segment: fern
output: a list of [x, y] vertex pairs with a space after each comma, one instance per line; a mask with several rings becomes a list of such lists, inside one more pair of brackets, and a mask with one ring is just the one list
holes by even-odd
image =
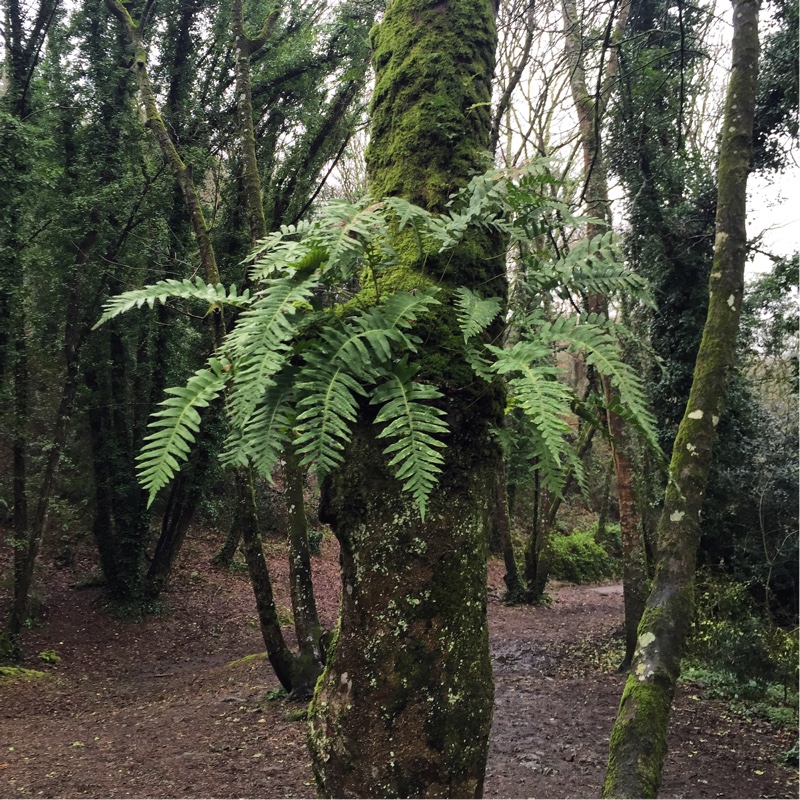
[[264, 390], [287, 362], [303, 311], [320, 280], [317, 272], [306, 273], [297, 271], [293, 275], [267, 280], [265, 289], [258, 292], [255, 301], [240, 316], [234, 329], [226, 338], [225, 348], [237, 368], [228, 402], [234, 427], [242, 427], [254, 409]]
[[487, 329], [492, 322], [496, 319], [501, 310], [501, 301], [498, 297], [482, 298], [467, 288], [461, 287], [455, 290], [456, 300], [456, 306], [458, 310], [458, 321], [462, 331], [465, 342]]
[[[560, 225], [578, 224], [567, 209], [543, 195], [542, 187], [552, 180], [544, 161], [521, 170], [494, 170], [475, 178], [453, 198], [447, 212], [437, 216], [399, 198], [330, 203], [311, 221], [283, 227], [260, 241], [247, 261], [256, 291], [239, 295], [235, 287], [209, 286], [201, 281], [165, 281], [109, 299], [98, 325], [132, 308], [176, 298], [243, 309], [218, 353], [180, 389], [170, 389], [154, 419], [139, 460], [139, 474], [152, 499], [184, 462], [201, 424], [199, 411], [225, 390], [231, 429], [221, 458], [225, 465], [251, 465], [269, 480], [283, 450], [291, 441], [304, 466], [315, 467], [320, 477], [341, 465], [351, 430], [366, 399], [378, 407], [376, 419], [391, 469], [418, 506], [423, 517], [444, 462], [442, 437], [448, 432], [441, 410], [429, 402], [442, 397], [435, 387], [413, 381], [417, 368], [407, 360], [423, 343], [413, 334], [416, 320], [440, 302], [434, 288], [397, 293], [367, 310], [349, 310], [345, 317], [321, 309], [321, 299], [333, 287], [352, 281], [361, 273], [375, 275], [398, 262], [392, 243], [399, 229], [412, 231], [421, 255], [455, 247], [469, 229], [479, 227], [522, 244], [533, 307], [554, 294], [570, 299], [582, 294], [646, 296], [643, 283], [620, 263], [617, 242], [608, 233], [577, 245], [555, 261], [530, 253], [531, 236], [543, 237]], [[523, 340], [507, 350], [482, 342], [483, 335], [502, 312], [504, 301], [461, 287], [453, 291], [452, 300], [464, 340], [463, 355], [482, 379], [507, 381], [510, 408], [518, 408], [528, 422], [527, 449], [547, 488], [559, 493], [570, 468], [584, 482], [580, 462], [569, 444], [567, 419], [574, 396], [560, 378], [561, 370], [551, 364], [553, 346], [584, 353], [587, 362], [609, 378], [619, 398], [620, 412], [634, 420], [652, 444], [655, 438], [640, 379], [621, 359], [613, 325], [599, 318], [559, 318], [550, 323], [534, 313], [522, 321]]]
[[[490, 345], [486, 346], [497, 358], [491, 369], [496, 373], [507, 376], [509, 390], [512, 396], [512, 403], [521, 409], [537, 430], [550, 464], [561, 469], [565, 434], [570, 430], [565, 420], [570, 408], [571, 390], [556, 378], [564, 372], [560, 368], [539, 363], [550, 355], [550, 350], [539, 342], [520, 341], [508, 350]], [[553, 473], [549, 472], [546, 477], [551, 478]]]
[[427, 502], [444, 460], [441, 451], [445, 445], [439, 438], [448, 432], [447, 424], [441, 419], [445, 413], [434, 406], [427, 405], [422, 402], [441, 398], [442, 394], [431, 386], [411, 381], [418, 368], [409, 364], [405, 360], [396, 365], [388, 380], [380, 385], [373, 395], [370, 402], [381, 406], [375, 420], [376, 424], [385, 425], [377, 437], [394, 439], [382, 452], [392, 456], [389, 465], [397, 478], [403, 482], [403, 489], [413, 495], [424, 521]]
[[297, 370], [288, 368], [282, 372], [266, 390], [258, 404], [242, 428], [233, 428], [226, 440], [225, 449], [221, 456], [221, 463], [226, 466], [231, 465], [246, 466], [250, 464], [258, 474], [273, 482], [272, 473], [286, 445], [290, 442], [294, 423], [294, 404], [297, 393], [293, 384]]
[[601, 374], [608, 377], [620, 400], [627, 419], [634, 422], [635, 426], [642, 432], [654, 453], [660, 453], [655, 427], [655, 421], [647, 406], [644, 388], [641, 379], [633, 369], [622, 360], [618, 343], [612, 332], [615, 328], [604, 318], [597, 315], [588, 315], [582, 318], [560, 317], [552, 323], [542, 324], [539, 335], [551, 342], [563, 341], [567, 343], [569, 352], [583, 352], [587, 365], [592, 366]]
[[208, 303], [211, 309], [227, 305], [239, 308], [247, 307], [252, 302], [248, 290], [239, 295], [234, 284], [228, 290], [221, 284], [207, 284], [199, 276], [192, 281], [188, 279], [181, 281], [169, 279], [138, 289], [126, 292], [111, 298], [104, 305], [104, 312], [92, 329], [96, 329], [109, 320], [134, 308], [140, 308], [146, 304], [152, 309], [156, 301], [164, 303], [169, 299], [178, 299], [197, 300]]
[[296, 448], [303, 465], [315, 464], [317, 470], [322, 476], [341, 463], [343, 448], [357, 415], [358, 396], [369, 396], [364, 387], [372, 385], [387, 372], [394, 358], [393, 351], [410, 352], [415, 351], [415, 339], [403, 332], [412, 326], [420, 312], [438, 302], [435, 298], [436, 290], [431, 289], [412, 294], [404, 292], [397, 293], [378, 306], [368, 310], [362, 310], [350, 318], [329, 326], [322, 331], [314, 347], [305, 356], [305, 362], [297, 377], [297, 388], [302, 396], [297, 405], [296, 429], [298, 434]]
[[309, 358], [307, 366], [314, 377], [297, 383], [297, 388], [303, 395], [297, 404], [295, 448], [303, 466], [314, 464], [318, 474], [321, 478], [343, 462], [342, 450], [357, 417], [358, 403], [357, 396], [367, 397], [367, 393], [356, 379], [351, 375], [347, 366], [341, 363], [333, 365], [322, 354], [318, 353]]
[[153, 414], [153, 420], [147, 427], [155, 431], [144, 438], [145, 443], [137, 459], [139, 480], [149, 494], [148, 506], [152, 503], [158, 491], [169, 482], [180, 468], [179, 460], [187, 460], [191, 445], [195, 440], [194, 434], [199, 431], [201, 419], [197, 409], [207, 407], [222, 391], [228, 379], [230, 366], [226, 361], [212, 358], [208, 362], [208, 367], [200, 369], [191, 376], [185, 387], [170, 388], [166, 390], [170, 396], [159, 404], [163, 409]]

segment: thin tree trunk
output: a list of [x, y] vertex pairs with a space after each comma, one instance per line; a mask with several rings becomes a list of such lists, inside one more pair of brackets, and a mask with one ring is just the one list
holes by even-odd
[[[286, 453], [285, 477], [289, 519], [289, 556], [291, 599], [299, 653], [293, 664], [293, 679], [292, 696], [299, 699], [310, 697], [324, 663], [324, 653], [322, 649], [322, 629], [319, 622], [313, 590], [303, 490], [303, 473], [291, 446]], [[254, 243], [268, 234], [263, 208], [260, 175], [258, 165], [253, 118], [250, 55], [268, 39], [279, 16], [278, 7], [267, 17], [258, 38], [254, 40], [247, 38], [244, 27], [242, 0], [231, 0], [232, 29], [236, 48], [236, 90], [243, 164], [243, 179], [251, 242]]]
[[287, 692], [292, 692], [296, 685], [295, 674], [295, 659], [284, 638], [278, 619], [268, 567], [263, 551], [263, 546], [258, 524], [253, 493], [252, 476], [248, 470], [238, 468], [235, 472], [238, 506], [237, 512], [240, 521], [243, 549], [255, 597], [262, 636], [266, 646], [268, 657], [278, 679]]
[[313, 589], [306, 517], [303, 490], [304, 486], [303, 473], [293, 448], [289, 445], [285, 452], [285, 475], [289, 522], [289, 552], [290, 590], [295, 628], [299, 649], [298, 663], [296, 668], [297, 683], [293, 689], [293, 695], [298, 698], [305, 697], [310, 698], [317, 679], [321, 673], [325, 657], [322, 644], [322, 628], [319, 621]]
[[520, 575], [512, 540], [510, 518], [507, 495], [507, 484], [504, 460], [500, 458], [500, 463], [495, 473], [495, 481], [494, 494], [495, 508], [493, 516], [493, 523], [498, 530], [506, 572], [504, 578], [507, 590], [503, 602], [514, 603], [520, 602], [523, 596], [523, 585]]
[[[187, 534], [199, 496], [196, 487], [188, 484], [193, 483], [181, 472], [173, 482], [163, 516], [160, 535], [145, 580], [145, 593], [148, 598], [156, 599], [166, 587], [173, 567]], [[197, 453], [195, 458], [204, 458], [203, 454]]]
[[726, 98], [720, 150], [715, 248], [711, 274], [709, 307], [686, 409], [673, 448], [670, 477], [659, 527], [659, 557], [653, 585], [639, 629], [638, 645], [611, 736], [609, 760], [604, 791], [606, 797], [657, 797], [667, 745], [667, 728], [685, 641], [692, 614], [692, 591], [700, 529], [700, 513], [711, 465], [717, 424], [723, 411], [729, 375], [734, 365], [743, 291], [746, 244], [746, 185], [750, 164], [759, 50], [758, 29], [759, 0], [733, 0], [732, 66]]

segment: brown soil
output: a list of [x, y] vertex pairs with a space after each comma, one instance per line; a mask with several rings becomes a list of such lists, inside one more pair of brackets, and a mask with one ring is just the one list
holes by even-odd
[[[27, 667], [44, 670], [46, 678], [25, 682], [0, 682], [0, 797], [314, 797], [313, 782], [304, 743], [305, 723], [286, 718], [300, 707], [266, 697], [279, 686], [263, 657], [231, 664], [263, 648], [246, 575], [210, 569], [209, 564], [216, 542], [196, 530], [186, 548], [166, 599], [168, 612], [139, 622], [114, 619], [104, 610], [99, 589], [78, 590], [72, 586], [92, 568], [88, 556], [70, 568], [48, 570], [44, 624], [26, 634]], [[597, 797], [602, 784], [609, 733], [624, 680], [614, 670], [622, 608], [620, 586], [555, 587], [550, 608], [506, 607], [501, 604], [502, 565], [490, 563], [490, 635], [495, 664], [496, 705], [485, 791], [487, 797]], [[677, 698], [662, 791], [663, 797], [797, 797], [797, 772], [781, 762], [781, 755], [792, 745], [792, 734], [729, 714], [722, 702], [706, 699], [698, 686], [682, 685]], [[334, 622], [338, 600], [336, 543], [325, 541], [322, 558], [314, 559], [318, 604], [327, 624]], [[269, 548], [280, 607], [289, 610], [285, 560], [280, 546]], [[52, 649], [62, 658], [58, 664], [48, 665], [35, 654]], [[7, 591], [0, 590], [0, 614], [8, 600]]]

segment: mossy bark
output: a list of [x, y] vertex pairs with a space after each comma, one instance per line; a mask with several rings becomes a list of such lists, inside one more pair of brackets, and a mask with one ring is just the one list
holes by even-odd
[[[397, 241], [402, 263], [394, 276], [401, 286], [433, 280], [444, 288], [442, 306], [416, 326], [425, 346], [419, 357], [421, 379], [438, 384], [450, 429], [442, 476], [428, 503], [424, 522], [412, 499], [390, 473], [368, 409], [364, 408], [348, 449], [346, 465], [324, 481], [321, 511], [341, 543], [343, 589], [339, 632], [311, 708], [309, 743], [319, 793], [331, 797], [469, 797], [481, 794], [494, 699], [486, 617], [486, 569], [488, 525], [498, 451], [488, 429], [502, 420], [503, 398], [479, 384], [462, 355], [454, 307], [447, 301], [447, 287], [465, 285], [494, 295], [505, 292], [502, 244], [478, 233], [443, 260], [433, 256], [422, 262], [409, 242]], [[399, 195], [433, 210], [442, 210], [449, 196], [484, 166], [490, 131], [490, 88], [496, 39], [493, 5], [485, 0], [393, 0], [372, 37], [376, 75], [368, 165], [373, 196]]]
[[700, 513], [711, 464], [716, 428], [724, 405], [729, 375], [734, 363], [742, 299], [746, 243], [746, 183], [750, 165], [758, 58], [758, 0], [734, 0], [732, 60], [722, 131], [718, 178], [718, 199], [715, 248], [710, 283], [709, 307], [687, 406], [673, 448], [668, 485], [658, 532], [659, 559], [650, 596], [640, 625], [637, 650], [612, 733], [604, 797], [656, 797], [661, 778], [670, 709], [692, 611], [692, 589], [700, 527]]

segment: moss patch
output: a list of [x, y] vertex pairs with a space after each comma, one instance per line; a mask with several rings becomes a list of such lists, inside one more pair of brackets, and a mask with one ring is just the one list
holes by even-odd
[[263, 661], [267, 659], [267, 652], [261, 652], [259, 653], [251, 654], [227, 663], [225, 667], [237, 667], [246, 664]]
[[17, 667], [0, 666], [0, 686], [17, 682], [25, 682], [39, 679], [47, 677], [45, 672]]

